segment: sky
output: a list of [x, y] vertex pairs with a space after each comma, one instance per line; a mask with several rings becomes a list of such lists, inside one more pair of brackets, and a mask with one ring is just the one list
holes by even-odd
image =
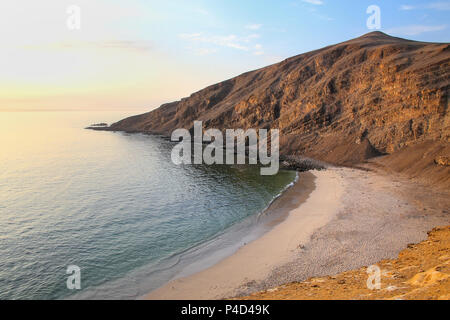
[[368, 29], [367, 22], [372, 13], [367, 13], [367, 8], [373, 4], [380, 8], [380, 31], [399, 37], [430, 42], [450, 42], [450, 1], [407, 0], [403, 1], [381, 0], [280, 0], [276, 1], [258, 0], [167, 0], [163, 1], [143, 0], [16, 0], [0, 1], [0, 110], [151, 110], [163, 103], [177, 100], [210, 85], [252, 70], [278, 62], [288, 57], [354, 38], [375, 30]]

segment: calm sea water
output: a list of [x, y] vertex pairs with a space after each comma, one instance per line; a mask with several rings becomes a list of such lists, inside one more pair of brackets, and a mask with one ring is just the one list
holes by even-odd
[[[135, 299], [175, 277], [189, 274], [213, 264], [262, 232], [256, 228], [259, 213], [295, 179], [295, 173], [281, 171], [276, 177], [261, 177], [258, 168], [250, 166], [176, 166], [170, 161], [171, 143], [160, 137], [84, 130], [85, 125], [106, 121], [110, 123], [129, 115], [125, 113], [73, 112], [0, 112], [0, 299], [19, 299], [108, 298]], [[70, 264], [81, 267], [81, 290], [75, 292], [66, 288], [66, 269]]]

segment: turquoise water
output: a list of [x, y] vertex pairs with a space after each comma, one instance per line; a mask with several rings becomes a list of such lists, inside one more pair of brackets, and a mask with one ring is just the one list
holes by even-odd
[[[173, 144], [161, 137], [84, 130], [83, 126], [98, 122], [119, 120], [128, 114], [123, 113], [41, 112], [18, 112], [14, 113], [0, 113], [0, 299], [20, 299], [107, 298], [134, 299], [162, 285], [174, 277], [191, 273], [214, 263], [248, 240], [259, 213], [296, 177], [294, 172], [281, 172], [275, 177], [260, 176], [258, 168], [249, 166], [176, 166], [169, 160]], [[66, 269], [70, 264], [81, 267], [81, 291], [73, 291], [66, 288]]]

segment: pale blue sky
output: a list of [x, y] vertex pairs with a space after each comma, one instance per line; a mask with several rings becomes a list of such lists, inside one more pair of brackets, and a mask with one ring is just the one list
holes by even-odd
[[[268, 65], [291, 56], [357, 37], [371, 31], [366, 26], [368, 5], [378, 5], [381, 10], [381, 30], [392, 35], [421, 41], [449, 42], [450, 1], [430, 1], [408, 0], [403, 1], [325, 0], [291, 0], [279, 1], [257, 0], [179, 0], [155, 1], [133, 0], [48, 0], [37, 1], [17, 0], [0, 3], [0, 35], [2, 39], [0, 61], [3, 72], [0, 76], [0, 108], [82, 108], [100, 109], [153, 108], [164, 102], [178, 99], [206, 86], [250, 70]], [[78, 5], [81, 10], [81, 30], [68, 30], [66, 24], [68, 5]]]

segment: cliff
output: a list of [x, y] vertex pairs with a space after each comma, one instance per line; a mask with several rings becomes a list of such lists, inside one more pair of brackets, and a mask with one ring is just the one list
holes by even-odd
[[373, 32], [358, 38], [293, 57], [276, 64], [256, 70], [208, 87], [176, 102], [165, 104], [154, 111], [122, 120], [112, 125], [108, 130], [153, 133], [168, 135], [176, 128], [192, 128], [194, 120], [203, 120], [205, 128], [280, 128], [280, 152], [284, 155], [301, 155], [341, 165], [352, 165], [383, 154], [389, 154], [430, 141], [441, 146], [442, 150], [448, 153], [450, 130], [450, 119], [448, 111], [448, 92], [450, 85], [450, 43], [424, 43], [392, 37], [380, 32]]

